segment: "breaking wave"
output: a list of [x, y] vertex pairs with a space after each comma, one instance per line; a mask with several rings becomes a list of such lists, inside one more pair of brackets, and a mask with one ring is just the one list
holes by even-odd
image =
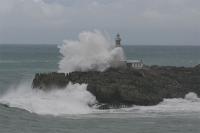
[[30, 81], [26, 83], [23, 83], [18, 86], [10, 88], [9, 91], [2, 96], [0, 98], [0, 103], [8, 105], [10, 107], [16, 107], [22, 109], [24, 109], [30, 112], [45, 115], [55, 115], [76, 114], [87, 114], [92, 112], [93, 108], [88, 105], [92, 105], [96, 103], [96, 99], [95, 98], [91, 93], [86, 90], [87, 86], [86, 84], [73, 84], [69, 83], [67, 87], [64, 89], [55, 89], [51, 91], [47, 92], [37, 89], [32, 89]]
[[60, 54], [61, 53], [63, 57], [59, 63], [59, 72], [66, 72], [66, 73], [74, 71], [83, 71], [94, 70], [103, 71], [113, 65], [115, 65], [116, 66], [119, 62], [125, 58], [123, 50], [121, 47], [116, 47], [109, 37], [98, 31], [93, 31], [95, 32], [84, 32], [80, 33], [79, 38], [80, 39], [76, 41], [66, 40], [62, 46], [59, 46], [60, 50]]
[[116, 113], [129, 113], [134, 114], [158, 113], [189, 112], [200, 112], [200, 100], [195, 93], [190, 93], [186, 95], [184, 99], [180, 98], [168, 99], [164, 99], [164, 101], [157, 105], [153, 106], [135, 106], [128, 108], [115, 109], [103, 110], [98, 110], [89, 105], [95, 105], [97, 102], [95, 98], [91, 93], [86, 90], [87, 86], [86, 84], [73, 84], [69, 83], [65, 89], [56, 89], [51, 91], [45, 92], [41, 90], [36, 89], [32, 89], [30, 83], [24, 83], [14, 88], [9, 89], [9, 91], [0, 97], [0, 103], [6, 105], [10, 107], [14, 107], [27, 110], [28, 112], [44, 115], [53, 115], [58, 116], [62, 115], [83, 114]]
[[[67, 114], [87, 114], [93, 112], [95, 112], [93, 108], [88, 105], [96, 104], [96, 99], [91, 93], [87, 91], [87, 84], [70, 84], [64, 89], [55, 88], [50, 91], [46, 92], [38, 89], [32, 89], [31, 82], [27, 83], [23, 83], [17, 86], [10, 88], [8, 92], [0, 97], [0, 103], [8, 105], [10, 107], [15, 107], [19, 108], [24, 109], [30, 112], [40, 114], [62, 115]], [[63, 57], [59, 63], [59, 72], [64, 72], [66, 73], [74, 71], [85, 71], [92, 70], [103, 71], [111, 66], [117, 66], [120, 61], [124, 59], [124, 53], [122, 47], [115, 47], [115, 45], [108, 36], [98, 31], [92, 32], [82, 32], [79, 36], [79, 40], [75, 41], [66, 40], [63, 45], [59, 47], [61, 53]]]

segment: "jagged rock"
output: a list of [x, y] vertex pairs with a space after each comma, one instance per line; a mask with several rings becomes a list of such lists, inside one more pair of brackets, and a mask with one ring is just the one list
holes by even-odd
[[138, 105], [153, 105], [157, 104], [163, 100], [163, 98], [183, 98], [186, 94], [190, 92], [194, 92], [198, 95], [200, 95], [200, 69], [199, 65], [193, 68], [178, 67], [166, 66], [161, 67], [159, 66], [153, 66], [138, 70], [135, 69], [111, 68], [103, 72], [92, 71], [84, 72], [74, 72], [66, 74], [62, 73], [52, 73], [36, 74], [32, 84], [34, 89], [35, 88], [41, 89], [47, 91], [54, 88], [56, 85], [56, 88], [64, 88], [69, 82], [76, 83], [87, 83], [88, 85], [87, 90], [91, 92], [94, 96], [95, 95], [98, 102], [104, 104], [98, 108], [107, 108], [109, 105], [113, 107], [118, 107], [122, 105], [126, 105], [129, 106], [133, 104]]

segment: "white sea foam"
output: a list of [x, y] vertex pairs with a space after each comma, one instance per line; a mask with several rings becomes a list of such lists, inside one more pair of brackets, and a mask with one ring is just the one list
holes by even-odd
[[9, 91], [0, 97], [0, 103], [8, 105], [10, 107], [15, 107], [19, 108], [24, 109], [30, 112], [45, 115], [53, 115], [57, 116], [60, 115], [75, 114], [108, 113], [156, 113], [189, 112], [200, 112], [200, 100], [195, 93], [190, 93], [186, 95], [184, 99], [180, 98], [166, 99], [158, 105], [152, 106], [135, 106], [128, 108], [115, 109], [103, 110], [98, 110], [91, 107], [88, 105], [92, 105], [97, 102], [95, 98], [91, 93], [86, 90], [87, 86], [86, 84], [70, 84], [64, 89], [57, 89], [47, 92], [41, 90], [33, 89], [31, 87], [30, 82], [24, 83], [16, 87], [9, 89]]
[[79, 40], [75, 41], [66, 40], [62, 46], [59, 46], [60, 50], [60, 54], [61, 53], [63, 57], [59, 63], [59, 71], [62, 72], [66, 72], [79, 71], [83, 71], [94, 70], [103, 71], [114, 64], [117, 65], [119, 61], [124, 60], [124, 56], [123, 49], [119, 47], [116, 48], [113, 42], [105, 35], [98, 31], [93, 31], [95, 32], [84, 32], [80, 33], [79, 38]]
[[142, 113], [161, 113], [184, 112], [200, 112], [200, 98], [198, 98], [196, 94], [192, 92], [191, 92], [187, 94], [184, 99], [182, 98], [164, 99], [160, 104], [153, 106], [134, 106], [130, 108], [126, 108], [117, 110], [109, 110], [109, 112], [118, 112], [116, 113], [122, 112], [131, 113], [129, 112]]
[[11, 107], [15, 107], [27, 110], [28, 111], [34, 113], [48, 115], [46, 114], [55, 115], [76, 114], [84, 114], [91, 113], [93, 109], [88, 105], [90, 105], [96, 103], [96, 100], [94, 96], [86, 90], [87, 86], [86, 84], [68, 84], [68, 86], [64, 89], [57, 89], [47, 92], [45, 92], [41, 90], [32, 89], [31, 86], [30, 82], [26, 83], [24, 83], [19, 85], [19, 86], [11, 88], [7, 93], [0, 97], [0, 103], [5, 104], [6, 104]]
[[[0, 97], [0, 103], [6, 104], [11, 107], [15, 107], [24, 109], [34, 113], [43, 114], [61, 115], [64, 114], [85, 114], [90, 113], [94, 110], [88, 105], [96, 103], [95, 97], [91, 93], [86, 90], [87, 86], [86, 84], [69, 84], [64, 90], [55, 89], [49, 92], [45, 92], [40, 90], [36, 90], [32, 89], [30, 83], [23, 83], [16, 87], [11, 88], [7, 93]], [[94, 70], [103, 71], [113, 65], [117, 66], [120, 61], [124, 60], [124, 56], [123, 49], [119, 47], [117, 49], [114, 43], [104, 34], [98, 31], [92, 32], [84, 32], [80, 33], [78, 41], [72, 41], [66, 40], [63, 45], [59, 47], [60, 49], [60, 53], [64, 56], [59, 63], [59, 71], [63, 72], [82, 71]]]

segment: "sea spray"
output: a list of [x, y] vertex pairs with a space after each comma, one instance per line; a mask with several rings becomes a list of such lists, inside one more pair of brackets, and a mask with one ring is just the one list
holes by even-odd
[[117, 66], [120, 61], [124, 60], [125, 56], [124, 55], [123, 49], [120, 47], [115, 47], [115, 44], [107, 37], [102, 33], [96, 30], [97, 31], [91, 32], [84, 32], [80, 33], [79, 38], [79, 40], [75, 41], [66, 40], [63, 45], [59, 46], [60, 50], [60, 52], [63, 56], [60, 62], [59, 63], [59, 72], [66, 72], [66, 73], [74, 71], [85, 71], [92, 70], [103, 71], [113, 65]]
[[88, 105], [92, 105], [96, 103], [96, 99], [95, 98], [91, 93], [86, 90], [87, 86], [86, 84], [73, 84], [69, 83], [67, 87], [64, 89], [55, 89], [51, 91], [47, 92], [37, 89], [32, 89], [31, 87], [31, 83], [29, 82], [25, 82], [13, 88], [9, 89], [9, 91], [2, 96], [0, 98], [0, 103], [8, 105], [10, 107], [15, 107], [27, 110], [28, 111], [34, 113], [46, 115], [55, 115], [76, 114], [87, 114], [92, 112], [94, 110]]
[[32, 89], [30, 82], [25, 82], [13, 88], [9, 89], [9, 91], [3, 95], [0, 96], [0, 103], [6, 105], [10, 107], [14, 107], [27, 110], [32, 113], [35, 113], [43, 115], [53, 115], [58, 116], [63, 115], [74, 114], [78, 115], [80, 114], [103, 113], [137, 113], [135, 114], [142, 113], [152, 113], [157, 114], [161, 113], [184, 112], [200, 112], [200, 100], [195, 93], [190, 93], [186, 94], [185, 98], [164, 99], [164, 101], [157, 105], [151, 106], [135, 106], [128, 108], [115, 109], [103, 110], [98, 110], [88, 105], [95, 105], [97, 102], [95, 98], [91, 93], [86, 90], [87, 84], [73, 84], [69, 83], [65, 89], [57, 89], [45, 92], [41, 90], [37, 89]]
[[[45, 92], [41, 90], [37, 89], [32, 89], [31, 82], [24, 82], [17, 86], [11, 87], [8, 92], [0, 97], [0, 103], [8, 105], [10, 107], [15, 107], [27, 110], [27, 111], [39, 114], [45, 114], [43, 115], [49, 114], [53, 115], [76, 114], [85, 114], [90, 113], [94, 110], [89, 105], [95, 104], [96, 100], [94, 96], [87, 90], [87, 84], [70, 84], [64, 89], [55, 88], [50, 91]], [[111, 40], [111, 39], [104, 34], [98, 31], [92, 32], [82, 32], [79, 36], [79, 40], [75, 41], [66, 40], [63, 45], [59, 47], [61, 53], [63, 57], [59, 63], [59, 72], [64, 72], [66, 73], [74, 71], [85, 71], [92, 70], [103, 71], [108, 68], [112, 66], [117, 66], [121, 61], [125, 59], [124, 53], [122, 47], [115, 47], [115, 44]]]
[[186, 95], [185, 94], [185, 99], [191, 101], [200, 101], [200, 100], [197, 95], [196, 93], [191, 92], [189, 93]]

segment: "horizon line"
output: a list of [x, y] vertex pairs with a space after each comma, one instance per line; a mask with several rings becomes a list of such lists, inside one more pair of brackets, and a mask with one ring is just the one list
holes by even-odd
[[[196, 45], [182, 44], [131, 44], [133, 45], [129, 44], [125, 44], [121, 46], [200, 46], [200, 45]], [[31, 45], [48, 45], [46, 46], [51, 45], [61, 45], [63, 44], [49, 43], [0, 43], [0, 45], [28, 45], [26, 46]]]

